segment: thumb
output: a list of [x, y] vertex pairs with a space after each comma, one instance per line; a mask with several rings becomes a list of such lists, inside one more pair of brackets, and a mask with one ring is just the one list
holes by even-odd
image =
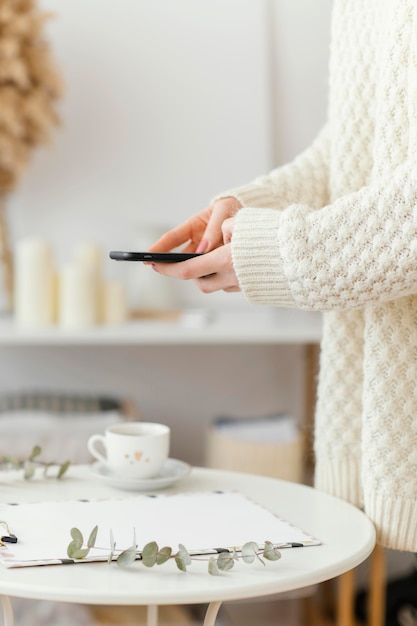
[[231, 242], [233, 231], [235, 220], [235, 218], [229, 218], [224, 221], [222, 226], [223, 242], [225, 244], [227, 244]]
[[219, 200], [214, 203], [212, 212], [197, 250], [199, 252], [206, 252], [218, 247], [223, 244], [224, 240], [222, 228], [225, 220], [235, 215], [242, 205], [240, 203], [235, 197], [227, 197]]

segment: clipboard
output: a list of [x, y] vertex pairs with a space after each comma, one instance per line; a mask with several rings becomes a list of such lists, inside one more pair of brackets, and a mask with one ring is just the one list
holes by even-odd
[[[221, 492], [194, 492], [171, 494], [145, 495], [95, 500], [49, 501], [35, 503], [7, 504], [0, 505], [0, 519], [4, 519], [18, 539], [17, 543], [0, 548], [0, 564], [7, 568], [70, 563], [81, 563], [107, 560], [110, 552], [110, 533], [114, 538], [118, 551], [130, 547], [135, 536], [139, 556], [142, 548], [150, 541], [156, 541], [159, 546], [170, 546], [175, 551], [181, 542], [193, 556], [215, 554], [220, 550], [236, 549], [252, 540], [261, 546], [268, 540], [281, 549], [321, 545], [321, 541], [242, 494], [238, 492], [226, 491]], [[77, 527], [86, 539], [96, 524], [99, 528], [95, 545], [84, 560], [73, 561], [67, 557], [67, 547], [71, 540], [70, 532], [72, 527]]]

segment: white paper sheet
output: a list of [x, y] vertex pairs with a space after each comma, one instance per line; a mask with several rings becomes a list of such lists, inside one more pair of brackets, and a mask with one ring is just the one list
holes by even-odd
[[287, 521], [281, 519], [265, 508], [237, 492], [193, 492], [175, 494], [147, 495], [99, 500], [77, 501], [59, 501], [35, 503], [0, 505], [0, 519], [7, 521], [11, 532], [18, 536], [18, 543], [0, 549], [0, 563], [6, 567], [18, 567], [63, 562], [67, 559], [67, 547], [71, 540], [70, 529], [75, 526], [82, 532], [86, 542], [94, 526], [98, 525], [99, 529], [95, 546], [105, 549], [92, 549], [87, 560], [107, 559], [110, 548], [110, 532], [111, 530], [118, 550], [131, 547], [135, 536], [139, 552], [149, 541], [156, 541], [160, 547], [169, 546], [176, 551], [180, 542], [191, 552], [214, 548], [239, 547], [251, 540], [262, 545], [266, 540], [276, 544], [297, 542], [309, 545], [318, 545], [319, 541]]

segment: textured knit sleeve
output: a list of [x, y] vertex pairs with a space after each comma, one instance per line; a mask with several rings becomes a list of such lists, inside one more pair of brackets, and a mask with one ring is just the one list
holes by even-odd
[[293, 203], [304, 203], [317, 208], [326, 204], [329, 199], [328, 188], [329, 128], [326, 124], [311, 145], [291, 162], [275, 169], [267, 175], [259, 177], [249, 184], [229, 190], [217, 196], [213, 201], [222, 198], [231, 196], [237, 198], [243, 206], [281, 209]]
[[344, 196], [318, 210], [303, 204], [294, 204], [279, 212], [268, 209], [246, 208], [238, 211], [232, 242], [233, 263], [242, 289], [249, 301], [272, 305], [325, 311], [357, 308], [369, 303], [382, 302], [417, 293], [417, 156], [396, 169], [392, 176], [382, 178], [356, 192]]

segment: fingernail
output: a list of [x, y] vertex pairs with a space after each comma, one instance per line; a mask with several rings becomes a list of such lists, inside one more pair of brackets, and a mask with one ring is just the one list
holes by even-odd
[[159, 271], [155, 264], [152, 264], [152, 268], [155, 272], [159, 273]]
[[204, 253], [207, 249], [209, 245], [209, 242], [206, 240], [201, 240], [196, 250], [196, 253]]

